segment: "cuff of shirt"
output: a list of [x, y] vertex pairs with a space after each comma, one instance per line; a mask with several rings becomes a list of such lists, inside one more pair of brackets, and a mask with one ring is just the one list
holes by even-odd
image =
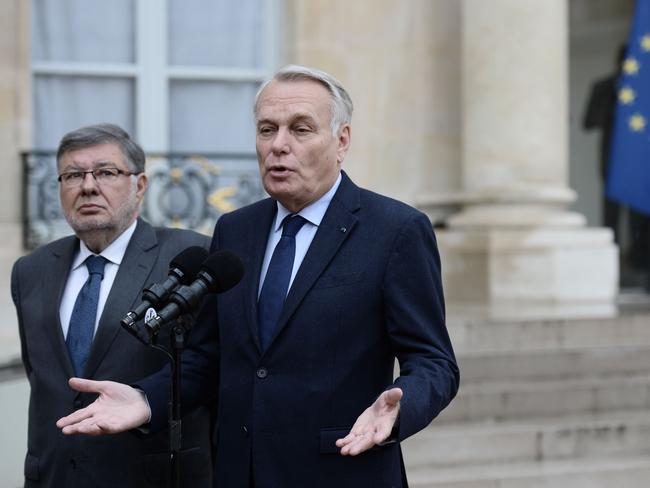
[[147, 397], [143, 390], [137, 388], [133, 388], [140, 393], [143, 399], [147, 405], [149, 411], [149, 415], [147, 421], [143, 424], [133, 430], [146, 435], [150, 433], [150, 423], [152, 415], [151, 408]]

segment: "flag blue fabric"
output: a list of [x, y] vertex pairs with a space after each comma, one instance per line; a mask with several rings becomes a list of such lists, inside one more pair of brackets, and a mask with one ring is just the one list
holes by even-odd
[[625, 58], [621, 68], [621, 74], [618, 85], [618, 98], [613, 129], [606, 191], [608, 197], [650, 216], [650, 0], [637, 0]]

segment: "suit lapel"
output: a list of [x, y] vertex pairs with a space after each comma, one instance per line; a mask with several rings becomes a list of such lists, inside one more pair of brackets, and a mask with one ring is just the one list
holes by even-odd
[[248, 241], [250, 244], [247, 254], [251, 261], [245, 268], [251, 271], [247, 273], [245, 289], [245, 299], [247, 314], [247, 321], [249, 325], [251, 336], [259, 352], [261, 352], [261, 348], [259, 340], [259, 330], [257, 312], [257, 307], [259, 283], [260, 275], [267, 244], [269, 232], [277, 211], [277, 205], [274, 199], [269, 199], [264, 202], [264, 206], [260, 213], [260, 220], [253, 223], [254, 225], [250, 227], [250, 232]]
[[79, 241], [73, 236], [61, 241], [57, 247], [52, 250], [53, 259], [48, 271], [49, 275], [42, 282], [44, 301], [44, 305], [47, 309], [44, 316], [52, 318], [45, 327], [45, 334], [51, 343], [56, 356], [61, 363], [63, 369], [69, 378], [75, 375], [63, 334], [59, 310], [62, 297], [74, 257], [79, 247]]
[[136, 229], [130, 240], [105, 304], [92, 345], [85, 372], [86, 377], [92, 377], [110, 347], [121, 327], [120, 321], [131, 307], [139, 298], [146, 281], [150, 275], [157, 257], [157, 240], [154, 229], [146, 222], [139, 220]]
[[330, 204], [294, 280], [289, 292], [277, 326], [275, 336], [280, 333], [315, 282], [335, 256], [338, 249], [351, 233], [358, 219], [354, 214], [360, 206], [359, 188], [354, 185], [344, 172], [340, 186]]

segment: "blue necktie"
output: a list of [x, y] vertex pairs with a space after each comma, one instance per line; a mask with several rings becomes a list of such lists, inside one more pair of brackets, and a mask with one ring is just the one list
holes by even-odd
[[79, 292], [71, 315], [66, 342], [76, 376], [82, 376], [90, 350], [93, 338], [101, 283], [104, 276], [104, 268], [106, 261], [105, 257], [92, 255], [87, 258], [85, 262], [89, 275], [87, 280]]
[[260, 342], [263, 351], [267, 348], [275, 331], [287, 294], [295, 256], [295, 236], [306, 221], [303, 217], [296, 215], [289, 215], [284, 219], [282, 235], [274, 250], [258, 300], [258, 315]]

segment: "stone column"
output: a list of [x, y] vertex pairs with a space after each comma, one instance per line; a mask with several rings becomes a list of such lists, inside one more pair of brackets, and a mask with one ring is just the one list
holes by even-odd
[[23, 253], [22, 242], [21, 194], [22, 190], [22, 165], [19, 153], [28, 147], [28, 129], [30, 122], [29, 100], [30, 96], [29, 17], [29, 2], [9, 1], [0, 3], [0, 86], [0, 166], [2, 173], [0, 180], [0, 363], [9, 354], [16, 357], [19, 352], [16, 319], [10, 292], [10, 273], [13, 262]]
[[447, 294], [450, 303], [484, 304], [489, 314], [496, 317], [603, 315], [614, 313], [613, 300], [617, 292], [618, 274], [617, 251], [609, 229], [585, 227], [584, 216], [565, 210], [575, 196], [568, 187], [567, 36], [567, 0], [545, 0], [542, 7], [537, 0], [462, 0], [462, 172], [461, 211], [449, 217], [447, 230], [438, 232]]

